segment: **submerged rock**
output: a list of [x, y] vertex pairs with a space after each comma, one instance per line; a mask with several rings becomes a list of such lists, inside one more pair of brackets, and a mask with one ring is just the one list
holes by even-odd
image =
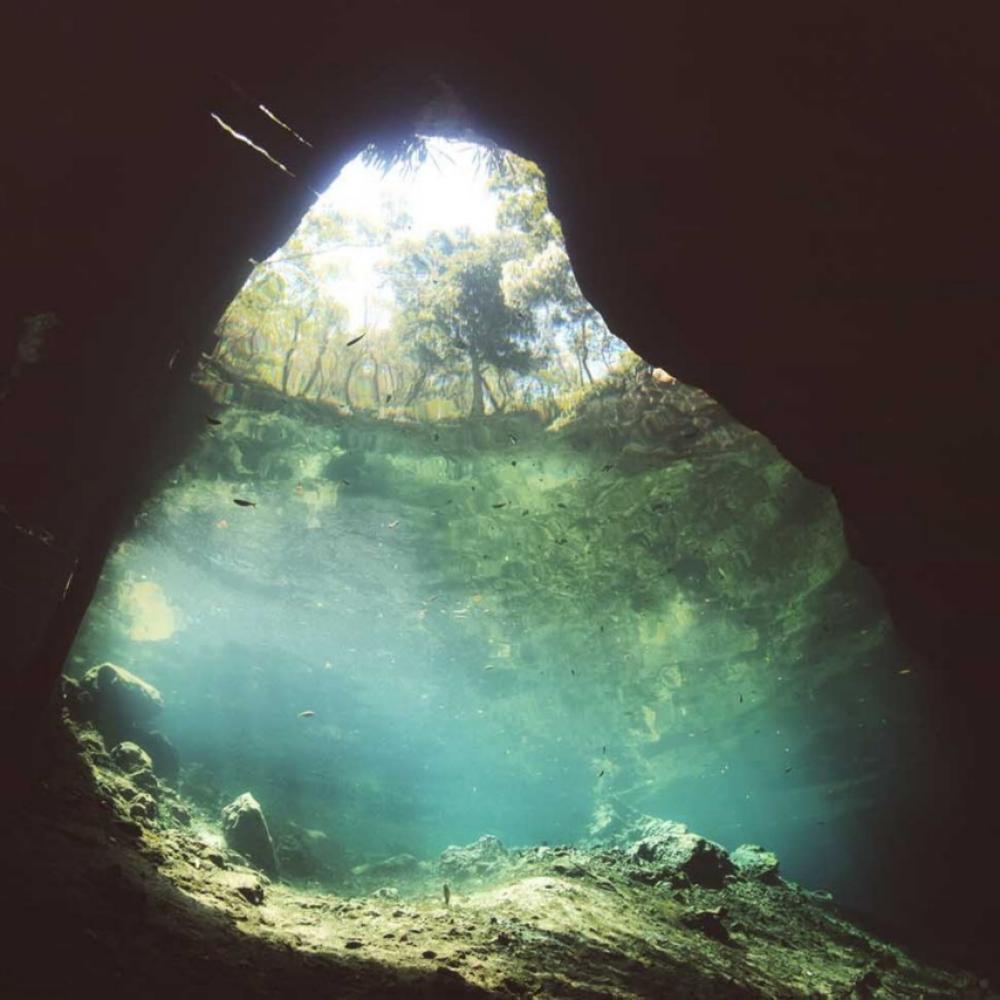
[[504, 866], [508, 859], [508, 851], [497, 837], [485, 834], [472, 844], [461, 846], [450, 846], [440, 855], [439, 866], [442, 875], [455, 880], [466, 878], [481, 877], [492, 874]]
[[131, 818], [148, 824], [155, 820], [158, 814], [158, 807], [152, 796], [144, 792], [139, 792], [132, 799], [128, 808], [128, 814]]
[[681, 918], [681, 923], [686, 927], [697, 930], [709, 937], [727, 944], [731, 940], [724, 921], [728, 914], [725, 906], [718, 906], [713, 908], [691, 909], [685, 912]]
[[757, 845], [745, 844], [736, 848], [730, 855], [730, 859], [735, 867], [738, 874], [745, 878], [770, 884], [776, 884], [780, 883], [779, 868], [779, 862], [776, 855]]
[[632, 843], [628, 850], [630, 860], [652, 870], [651, 874], [660, 880], [683, 874], [691, 883], [714, 888], [722, 887], [726, 876], [734, 874], [736, 870], [727, 853], [721, 846], [689, 831], [684, 824], [661, 820], [649, 820], [640, 828], [644, 835]]
[[163, 710], [163, 698], [155, 687], [123, 668], [109, 662], [105, 662], [88, 670], [80, 684], [81, 692], [89, 695], [91, 712], [99, 727], [103, 732], [105, 724], [126, 728], [147, 723]]
[[118, 769], [128, 776], [129, 781], [137, 788], [153, 796], [158, 796], [161, 790], [159, 782], [152, 769], [152, 760], [143, 748], [134, 742], [130, 741], [123, 741], [115, 746], [111, 752], [111, 760]]
[[250, 793], [246, 791], [222, 809], [222, 828], [227, 845], [245, 857], [254, 865], [270, 875], [277, 875], [278, 868], [273, 843], [260, 805]]
[[129, 741], [123, 741], [115, 746], [111, 752], [111, 758], [115, 765], [126, 774], [144, 770], [152, 770], [152, 760], [147, 752], [136, 743]]

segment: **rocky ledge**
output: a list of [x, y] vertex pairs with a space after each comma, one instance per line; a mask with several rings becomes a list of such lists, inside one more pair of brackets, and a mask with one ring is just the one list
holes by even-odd
[[676, 997], [981, 997], [991, 995], [986, 984], [963, 972], [930, 967], [842, 919], [827, 897], [782, 880], [774, 856], [752, 844], [730, 853], [676, 823], [640, 816], [600, 843], [508, 849], [493, 836], [445, 851], [439, 861], [377, 866], [371, 877], [391, 881], [354, 896], [307, 892], [264, 875], [223, 843], [216, 818], [216, 840], [175, 794], [160, 787], [156, 818], [132, 815], [140, 789], [134, 778], [149, 772], [148, 759], [139, 748], [121, 744], [109, 755], [96, 731], [61, 721], [52, 740], [55, 758], [37, 797], [6, 829], [3, 859], [11, 959], [0, 972], [3, 995], [64, 997], [99, 988], [104, 996], [262, 997], [280, 995], [403, 996]]

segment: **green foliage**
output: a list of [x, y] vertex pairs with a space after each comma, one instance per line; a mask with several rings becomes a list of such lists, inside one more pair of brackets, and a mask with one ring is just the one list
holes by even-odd
[[561, 246], [563, 242], [561, 226], [549, 209], [544, 176], [537, 164], [508, 153], [501, 164], [495, 164], [489, 182], [489, 188], [498, 198], [497, 224], [500, 228], [521, 232], [528, 238], [534, 250], [541, 250], [552, 241]]
[[[487, 393], [495, 410], [503, 409], [501, 381], [507, 375], [526, 375], [539, 367], [544, 359], [536, 348], [537, 333], [531, 312], [514, 310], [505, 298], [502, 287], [503, 267], [520, 254], [522, 240], [507, 234], [474, 237], [465, 230], [453, 236], [436, 231], [422, 241], [402, 244], [387, 268], [399, 310], [397, 325], [425, 379], [433, 372], [439, 384], [443, 376], [468, 383], [471, 415], [483, 415]], [[492, 388], [487, 378], [494, 376], [498, 385]]]
[[533, 311], [543, 337], [547, 338], [553, 373], [561, 373], [560, 388], [564, 393], [576, 385], [594, 382], [594, 368], [607, 369], [615, 363], [622, 349], [597, 311], [583, 296], [572, 270], [559, 222], [549, 209], [544, 177], [540, 168], [530, 161], [508, 154], [503, 167], [492, 176], [490, 186], [499, 199], [498, 224], [503, 228], [522, 233], [532, 251], [506, 265], [504, 275], [504, 293], [515, 308]]
[[348, 223], [338, 216], [308, 217], [283, 250], [280, 260], [259, 265], [222, 320], [217, 359], [247, 376], [270, 384], [290, 395], [319, 394], [330, 367], [332, 342], [347, 329], [347, 309], [324, 292], [324, 284], [334, 271], [320, 253], [323, 246], [348, 237]]
[[[403, 206], [386, 203], [378, 223], [324, 211], [312, 211], [280, 253], [257, 267], [219, 326], [220, 341], [214, 361], [245, 379], [261, 382], [288, 395], [329, 401], [353, 411], [424, 418], [534, 408], [550, 420], [565, 408], [559, 402], [567, 393], [592, 383], [614, 364], [622, 349], [576, 285], [558, 221], [548, 209], [544, 178], [538, 166], [490, 145], [480, 148], [475, 167], [488, 173], [488, 186], [498, 198], [498, 232], [477, 237], [467, 231], [435, 232], [420, 240], [405, 239], [412, 223]], [[383, 248], [387, 298], [366, 300], [365, 317], [351, 329], [349, 310], [335, 297], [335, 283], [346, 276], [339, 249]], [[369, 146], [362, 159], [384, 170], [401, 163], [413, 170], [447, 152], [420, 136], [396, 137]]]

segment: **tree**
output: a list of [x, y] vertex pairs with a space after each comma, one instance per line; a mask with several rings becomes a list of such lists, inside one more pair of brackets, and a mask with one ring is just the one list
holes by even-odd
[[511, 307], [501, 287], [504, 265], [523, 252], [524, 240], [512, 234], [473, 235], [465, 229], [453, 235], [435, 231], [420, 242], [408, 242], [397, 250], [387, 270], [399, 310], [398, 324], [420, 372], [415, 383], [422, 389], [431, 379], [468, 385], [470, 415], [483, 416], [487, 397], [494, 411], [504, 408], [500, 380], [509, 373], [524, 375], [536, 369], [545, 359], [537, 348], [538, 333], [532, 312]]
[[537, 165], [508, 153], [502, 165], [491, 177], [490, 187], [499, 198], [497, 217], [500, 229], [522, 233], [532, 251], [504, 267], [503, 287], [505, 295], [515, 309], [532, 311], [549, 342], [551, 352], [557, 355], [568, 352], [574, 360], [579, 384], [593, 383], [594, 375], [591, 364], [596, 354], [605, 369], [615, 362], [622, 349], [597, 311], [582, 294], [572, 270], [559, 223], [548, 207], [544, 176]]
[[322, 394], [326, 382], [324, 368], [331, 344], [347, 325], [347, 310], [326, 289], [338, 268], [326, 255], [327, 249], [352, 235], [347, 221], [338, 215], [310, 216], [276, 257], [258, 266], [224, 316], [219, 328], [220, 342], [215, 357], [242, 374], [265, 382], [290, 395]]
[[553, 241], [562, 246], [564, 242], [560, 224], [549, 208], [544, 176], [537, 164], [508, 152], [501, 160], [495, 162], [487, 186], [498, 197], [497, 226], [502, 230], [523, 233], [536, 253]]

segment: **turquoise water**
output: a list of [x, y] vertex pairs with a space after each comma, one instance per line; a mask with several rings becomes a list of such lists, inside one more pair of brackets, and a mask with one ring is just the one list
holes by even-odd
[[785, 875], [870, 908], [884, 857], [871, 851], [873, 825], [891, 812], [915, 807], [913, 774], [926, 764], [924, 680], [894, 636], [871, 580], [846, 555], [833, 499], [692, 389], [675, 389], [706, 414], [695, 447], [639, 454], [625, 433], [612, 440], [579, 417], [561, 430], [523, 423], [384, 426], [344, 417], [328, 421], [234, 407], [148, 502], [112, 556], [66, 668], [72, 675], [110, 659], [156, 685], [167, 706], [158, 724], [181, 755], [181, 788], [210, 813], [245, 790], [259, 799], [276, 836], [291, 824], [326, 833], [331, 884], [349, 867], [403, 852], [426, 858], [490, 832], [511, 845], [596, 839], [614, 818], [646, 813], [678, 820], [728, 847], [755, 841], [779, 853]]

